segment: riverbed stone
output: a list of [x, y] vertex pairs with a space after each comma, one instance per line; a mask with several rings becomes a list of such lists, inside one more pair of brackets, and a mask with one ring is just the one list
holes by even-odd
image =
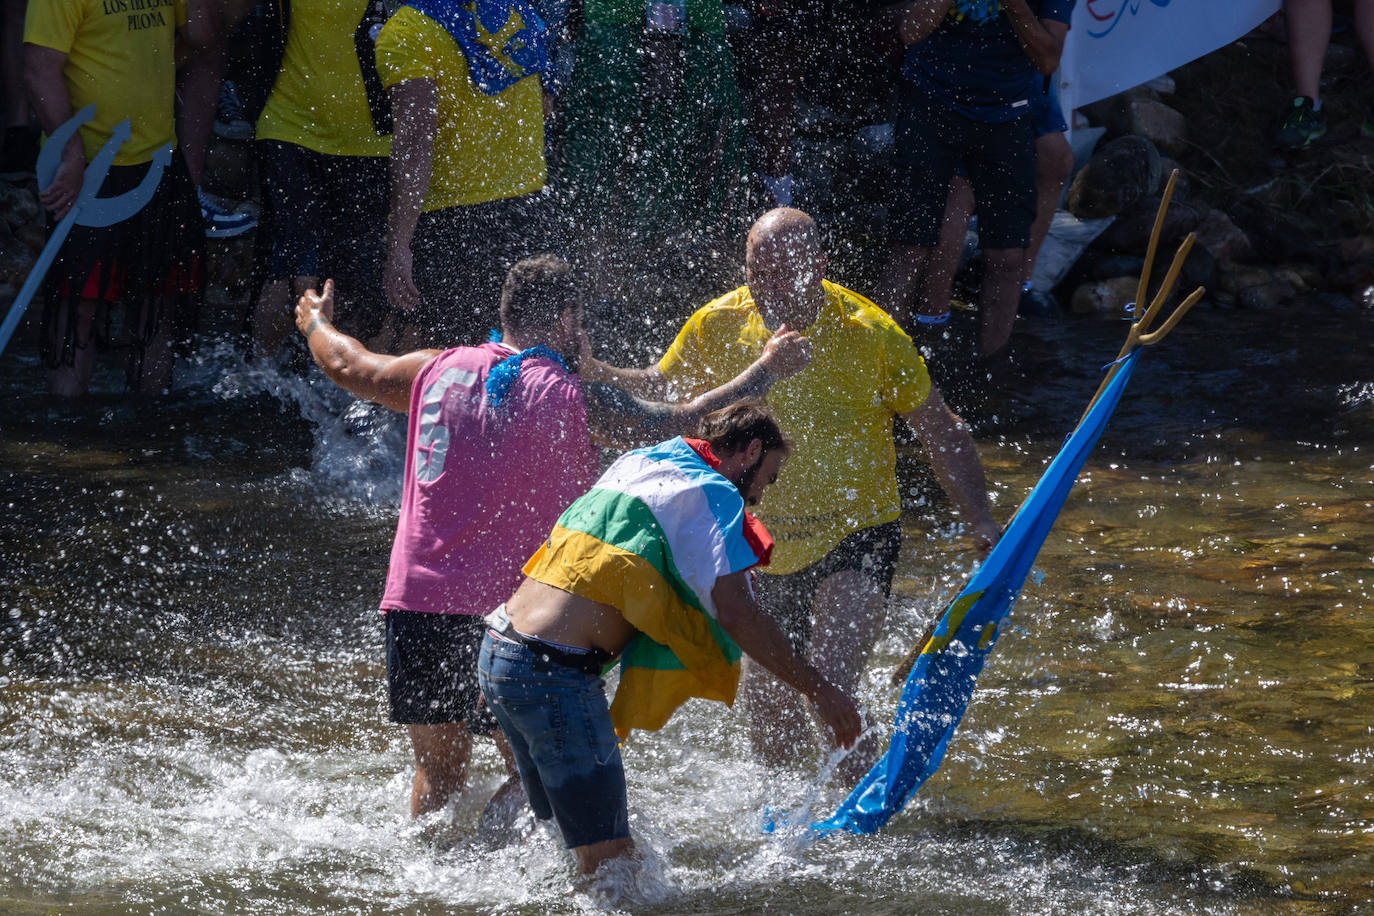
[[1092, 314], [1113, 318], [1125, 317], [1125, 305], [1135, 299], [1138, 282], [1136, 277], [1125, 276], [1082, 284], [1073, 293], [1070, 305], [1074, 313], [1087, 315]]
[[1296, 271], [1288, 267], [1274, 267], [1266, 265], [1231, 265], [1220, 271], [1219, 278], [1222, 289], [1234, 295], [1240, 307], [1261, 310], [1269, 310], [1292, 305], [1299, 296], [1310, 290]]
[[1244, 261], [1252, 259], [1254, 255], [1254, 249], [1247, 235], [1221, 210], [1211, 209], [1204, 214], [1196, 229], [1198, 246], [1204, 249], [1219, 261]]
[[1118, 215], [1154, 191], [1159, 185], [1162, 173], [1159, 154], [1153, 143], [1140, 136], [1127, 136], [1113, 140], [1098, 150], [1074, 178], [1066, 198], [1066, 208], [1078, 218], [1102, 218]]
[[[1161, 199], [1155, 194], [1138, 202], [1120, 216], [1099, 241], [1106, 250], [1144, 255], [1147, 249]], [[1196, 207], [1175, 198], [1171, 203], [1162, 226], [1156, 263], [1166, 265], [1173, 256], [1173, 251], [1186, 235], [1198, 227], [1202, 215]]]
[[1187, 147], [1187, 124], [1183, 114], [1161, 101], [1148, 98], [1135, 98], [1128, 101], [1126, 110], [1127, 120], [1126, 126], [1129, 133], [1144, 137], [1154, 143], [1157, 148], [1171, 154], [1182, 152]]
[[35, 222], [41, 222], [41, 210], [36, 195], [26, 187], [0, 182], [0, 215], [12, 229]]

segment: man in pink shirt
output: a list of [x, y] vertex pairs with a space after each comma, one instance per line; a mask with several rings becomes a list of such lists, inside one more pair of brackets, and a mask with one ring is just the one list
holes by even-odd
[[464, 786], [473, 733], [494, 735], [513, 776], [497, 795], [519, 787], [510, 756], [480, 698], [475, 664], [484, 632], [482, 616], [500, 604], [522, 580], [521, 565], [534, 552], [563, 509], [590, 486], [599, 471], [595, 442], [625, 446], [656, 441], [693, 429], [701, 416], [744, 397], [761, 396], [773, 382], [802, 369], [809, 359], [809, 341], [780, 327], [757, 360], [735, 379], [685, 405], [643, 402], [610, 385], [580, 381], [575, 372], [577, 359], [589, 349], [581, 324], [580, 294], [566, 262], [549, 254], [515, 263], [505, 279], [500, 304], [501, 340], [480, 346], [418, 351], [395, 357], [373, 353], [332, 326], [333, 290], [328, 280], [322, 295], [308, 290], [297, 303], [296, 320], [317, 364], [331, 380], [353, 394], [410, 416], [401, 507], [382, 606], [386, 619], [388, 681], [392, 720], [407, 725], [417, 762], [411, 797], [412, 817], [439, 809]]

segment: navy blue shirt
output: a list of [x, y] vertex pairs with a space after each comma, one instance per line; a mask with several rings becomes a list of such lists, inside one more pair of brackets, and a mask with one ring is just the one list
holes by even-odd
[[[907, 49], [902, 70], [903, 76], [937, 100], [974, 120], [991, 123], [1009, 121], [1030, 113], [1030, 95], [1043, 91], [1042, 78], [1025, 52], [1004, 10], [984, 21], [957, 18], [952, 7], [943, 22], [925, 39]], [[1070, 22], [1076, 0], [1028, 0], [1028, 6], [1038, 19], [1048, 19], [1066, 24]]]

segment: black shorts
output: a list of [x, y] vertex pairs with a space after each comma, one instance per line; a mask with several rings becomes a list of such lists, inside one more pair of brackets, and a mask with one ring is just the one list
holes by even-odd
[[1036, 165], [1034, 120], [1028, 115], [1007, 122], [987, 123], [973, 120], [944, 105], [909, 83], [903, 82], [901, 112], [895, 126], [895, 196], [890, 211], [890, 234], [896, 242], [928, 248], [938, 246], [951, 180], [961, 165], [966, 171], [977, 202], [980, 242], [984, 249], [1014, 249], [1028, 246], [1030, 227], [1036, 215]]
[[407, 318], [419, 327], [422, 346], [446, 347], [484, 343], [489, 330], [499, 328], [498, 306], [506, 272], [513, 263], [546, 249], [545, 221], [546, 198], [538, 192], [529, 195], [421, 213], [412, 242], [412, 276], [421, 296], [421, 306]]
[[[203, 224], [195, 190], [180, 150], [175, 150], [150, 201], [130, 218], [106, 227], [73, 225], [45, 277], [44, 331], [40, 346], [46, 367], [74, 366], [77, 351], [93, 345], [99, 349], [130, 349], [132, 362], [139, 365], [142, 348], [169, 329], [183, 345], [196, 325], [205, 283], [204, 262], [205, 240]], [[116, 197], [137, 187], [149, 171], [150, 164], [111, 166], [97, 194], [105, 198]], [[90, 339], [79, 338], [76, 308], [83, 299], [99, 303]], [[49, 214], [49, 232], [56, 224]]]
[[893, 521], [860, 530], [848, 536], [817, 562], [793, 573], [781, 575], [762, 573], [755, 577], [755, 587], [760, 607], [778, 624], [798, 654], [804, 653], [810, 641], [813, 623], [813, 601], [817, 589], [823, 580], [840, 571], [855, 570], [862, 572], [881, 590], [885, 598], [889, 595], [901, 542], [900, 521]]
[[490, 734], [497, 725], [482, 701], [477, 675], [478, 658], [486, 627], [482, 616], [389, 610], [385, 612], [387, 674], [391, 721], [406, 724], [432, 725], [464, 722], [470, 732], [480, 735]]
[[302, 277], [334, 278], [337, 322], [350, 333], [367, 339], [379, 331], [383, 316], [382, 272], [389, 197], [388, 158], [329, 155], [281, 140], [258, 141], [264, 188], [260, 254], [266, 265], [264, 280], [276, 281]]

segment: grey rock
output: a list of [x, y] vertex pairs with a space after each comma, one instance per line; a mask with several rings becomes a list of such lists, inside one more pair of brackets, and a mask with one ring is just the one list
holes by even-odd
[[1094, 314], [1114, 318], [1125, 317], [1124, 307], [1135, 299], [1137, 288], [1137, 278], [1124, 276], [1082, 284], [1073, 293], [1070, 304], [1071, 310], [1078, 314]]
[[1205, 249], [1212, 257], [1220, 261], [1246, 261], [1254, 258], [1254, 249], [1248, 236], [1222, 211], [1213, 209], [1206, 212], [1196, 229], [1198, 247]]
[[1158, 188], [1162, 172], [1158, 151], [1149, 140], [1138, 136], [1127, 136], [1113, 140], [1098, 150], [1074, 178], [1066, 196], [1066, 208], [1079, 218], [1094, 219], [1118, 215]]

